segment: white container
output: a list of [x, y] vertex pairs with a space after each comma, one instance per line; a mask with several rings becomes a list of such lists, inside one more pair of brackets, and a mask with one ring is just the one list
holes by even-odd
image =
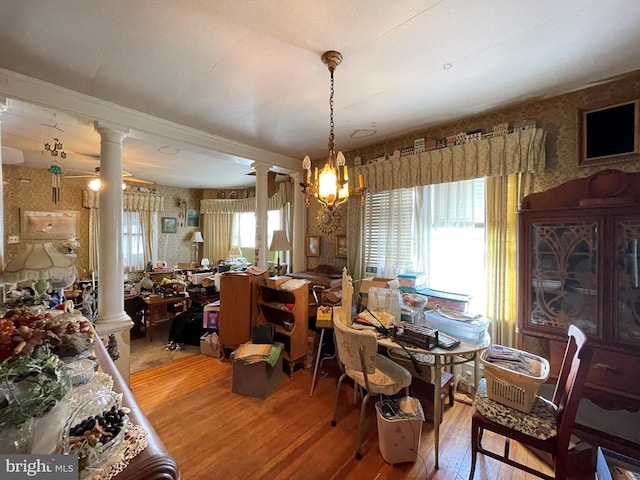
[[392, 464], [407, 462], [415, 462], [420, 448], [420, 443], [424, 418], [424, 414], [421, 405], [416, 399], [418, 410], [418, 414], [414, 417], [388, 419], [382, 414], [380, 401], [375, 403], [376, 410], [379, 446], [383, 459], [388, 463]]
[[424, 313], [426, 325], [439, 331], [441, 331], [456, 338], [473, 342], [479, 342], [483, 341], [489, 327], [491, 320], [485, 317], [481, 317], [470, 320], [464, 321], [447, 318], [441, 315], [434, 310], [429, 310]]

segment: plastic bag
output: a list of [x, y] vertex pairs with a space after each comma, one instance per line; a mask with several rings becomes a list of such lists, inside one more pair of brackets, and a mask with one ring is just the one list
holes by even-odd
[[371, 311], [378, 311], [385, 312], [395, 317], [396, 323], [400, 321], [401, 311], [401, 300], [400, 293], [396, 290], [374, 287], [370, 287], [368, 295], [368, 309]]

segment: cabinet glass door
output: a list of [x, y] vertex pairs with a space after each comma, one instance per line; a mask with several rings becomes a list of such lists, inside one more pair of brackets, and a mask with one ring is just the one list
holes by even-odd
[[640, 345], [640, 290], [639, 267], [640, 258], [639, 254], [640, 244], [640, 220], [616, 219], [616, 235], [615, 240], [616, 256], [615, 273], [613, 281], [615, 298], [614, 307], [613, 337], [616, 342]]
[[535, 223], [531, 224], [531, 308], [530, 325], [535, 326], [566, 331], [571, 324], [578, 326], [586, 333], [593, 335], [597, 334], [598, 294], [598, 221], [581, 222], [554, 222]]

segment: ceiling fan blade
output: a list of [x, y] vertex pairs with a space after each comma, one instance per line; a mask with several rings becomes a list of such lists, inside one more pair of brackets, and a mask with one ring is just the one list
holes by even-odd
[[66, 178], [95, 178], [98, 177], [94, 174], [90, 174], [72, 175], [68, 175], [64, 174], [63, 177]]
[[155, 185], [155, 182], [153, 181], [142, 179], [130, 176], [123, 176], [123, 181], [128, 182], [144, 184], [151, 185]]
[[[289, 174], [281, 172], [278, 172], [270, 171], [268, 172], [276, 175], [289, 176]], [[254, 171], [249, 173], [248, 173], [245, 175], [256, 176], [256, 172]]]

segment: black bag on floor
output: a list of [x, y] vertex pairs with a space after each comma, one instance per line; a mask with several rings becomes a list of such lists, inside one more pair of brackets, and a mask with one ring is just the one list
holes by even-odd
[[200, 346], [200, 337], [206, 333], [207, 329], [203, 328], [203, 311], [200, 309], [193, 309], [181, 313], [175, 316], [172, 320], [168, 339], [169, 343], [181, 343], [189, 345]]

